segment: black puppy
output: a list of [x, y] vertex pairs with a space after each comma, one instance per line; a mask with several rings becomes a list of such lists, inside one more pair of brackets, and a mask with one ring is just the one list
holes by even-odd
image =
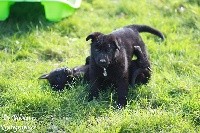
[[65, 86], [68, 86], [72, 84], [74, 79], [74, 78], [72, 74], [72, 70], [68, 68], [64, 67], [65, 68], [59, 68], [52, 71], [48, 74], [45, 74], [39, 77], [39, 79], [47, 79], [49, 81], [50, 85], [51, 86], [53, 90], [59, 91], [63, 90]]
[[149, 63], [146, 50], [145, 45], [140, 36], [138, 32], [149, 32], [158, 36], [163, 39], [165, 39], [161, 32], [155, 29], [145, 25], [130, 25], [116, 30], [111, 33], [106, 35], [99, 32], [95, 32], [89, 35], [86, 39], [86, 41], [91, 40], [91, 52], [89, 69], [90, 85], [89, 101], [93, 100], [94, 97], [98, 97], [99, 90], [100, 90], [102, 85], [105, 81], [114, 84], [116, 87], [118, 99], [117, 103], [119, 107], [123, 107], [127, 104], [127, 100], [129, 80], [130, 73], [129, 72], [131, 65], [131, 61], [134, 54], [138, 58], [139, 56], [137, 52], [135, 52], [136, 48], [133, 46], [139, 46], [146, 61], [147, 66], [140, 65], [140, 61], [136, 63], [140, 66], [146, 68], [150, 68], [150, 63]]
[[89, 65], [81, 65], [83, 66], [78, 66], [71, 69], [66, 67], [56, 69], [52, 71], [49, 74], [45, 74], [39, 77], [39, 79], [47, 79], [50, 84], [51, 88], [56, 91], [60, 91], [64, 90], [65, 87], [68, 88], [71, 86], [75, 85], [77, 82], [83, 80], [84, 82], [88, 82], [89, 80]]
[[44, 74], [38, 78], [41, 79], [47, 79], [50, 84], [51, 88], [56, 91], [62, 91], [66, 86], [67, 88], [69, 87], [76, 84], [79, 81], [83, 79], [84, 79], [85, 82], [89, 81], [89, 63], [89, 56], [88, 58], [87, 56], [85, 65], [75, 67], [71, 69], [66, 67], [56, 69], [52, 71], [48, 74]]

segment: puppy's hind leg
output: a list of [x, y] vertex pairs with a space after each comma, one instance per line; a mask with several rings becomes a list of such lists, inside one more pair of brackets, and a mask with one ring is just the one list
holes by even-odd
[[135, 85], [136, 84], [146, 84], [149, 80], [151, 76], [151, 72], [150, 63], [148, 59], [143, 53], [140, 47], [141, 46], [134, 46], [134, 54], [136, 55], [137, 59], [138, 60], [133, 60], [131, 63], [132, 67], [131, 65], [131, 74], [130, 78], [132, 78], [128, 81], [130, 81], [130, 84], [133, 88]]
[[134, 46], [134, 54], [135, 54], [137, 58], [136, 62], [137, 60], [138, 67], [142, 68], [146, 68], [150, 69], [150, 63], [148, 59], [148, 57], [146, 57], [146, 56], [142, 51], [140, 46]]
[[133, 88], [135, 85], [136, 84], [137, 84], [136, 78], [138, 78], [138, 77], [144, 70], [141, 68], [139, 68], [132, 71], [132, 76], [130, 82], [130, 84]]

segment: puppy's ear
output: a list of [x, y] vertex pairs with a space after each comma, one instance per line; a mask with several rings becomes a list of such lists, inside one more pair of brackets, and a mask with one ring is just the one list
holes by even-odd
[[93, 32], [95, 33], [91, 33], [91, 34], [87, 36], [86, 41], [87, 41], [91, 39], [92, 42], [96, 41], [99, 35], [103, 34], [99, 32]]
[[44, 74], [37, 79], [48, 79], [49, 75], [50, 74]]
[[86, 61], [85, 64], [85, 65], [89, 65], [90, 60], [90, 56], [88, 56], [85, 61]]
[[116, 37], [114, 40], [114, 43], [117, 49], [120, 50], [119, 41]]

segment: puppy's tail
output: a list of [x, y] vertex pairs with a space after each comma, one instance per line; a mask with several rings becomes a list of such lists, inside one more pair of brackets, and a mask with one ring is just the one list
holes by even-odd
[[148, 32], [153, 34], [159, 37], [163, 40], [165, 39], [164, 35], [158, 30], [149, 26], [145, 25], [128, 25], [130, 26], [126, 26], [124, 27], [130, 28], [139, 32], [139, 33], [142, 32]]

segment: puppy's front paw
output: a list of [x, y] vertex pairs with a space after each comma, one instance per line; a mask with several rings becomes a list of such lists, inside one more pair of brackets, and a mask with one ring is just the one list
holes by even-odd
[[119, 98], [117, 104], [117, 108], [120, 109], [125, 108], [125, 107], [127, 104], [127, 100], [124, 96], [124, 98]]

